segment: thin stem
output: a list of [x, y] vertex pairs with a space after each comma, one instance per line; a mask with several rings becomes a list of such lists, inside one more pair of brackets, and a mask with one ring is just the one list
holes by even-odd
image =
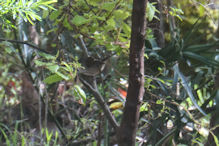
[[87, 82], [81, 78], [80, 79], [81, 81], [93, 94], [100, 106], [106, 116], [110, 123], [113, 127], [116, 131], [117, 130], [119, 126], [114, 117], [110, 111], [109, 107], [107, 105], [102, 96], [99, 92], [97, 88], [95, 82], [93, 86], [94, 86], [93, 88], [92, 85]]
[[[50, 54], [48, 52], [42, 49], [35, 45], [30, 43], [27, 41], [12, 40], [11, 39], [0, 38], [0, 42], [5, 41], [13, 43], [16, 43], [18, 45], [15, 47], [18, 47], [18, 49], [21, 50], [19, 49], [20, 47], [17, 46], [19, 46], [18, 44], [25, 44], [31, 47], [36, 50], [46, 53]], [[15, 38], [17, 38], [16, 35]]]

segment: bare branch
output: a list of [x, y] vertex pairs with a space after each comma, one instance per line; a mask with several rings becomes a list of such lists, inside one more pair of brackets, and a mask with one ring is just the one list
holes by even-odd
[[84, 80], [85, 79], [80, 78], [81, 82], [92, 92], [95, 98], [99, 104], [104, 113], [112, 126], [113, 126], [114, 129], [117, 130], [119, 126], [114, 117], [110, 111], [109, 107], [107, 105], [102, 96], [99, 92], [96, 86], [94, 85], [96, 87], [91, 87], [93, 86]]
[[90, 57], [88, 50], [82, 37], [81, 35], [79, 38], [80, 39], [81, 45], [87, 58]]
[[13, 43], [25, 44], [29, 46], [38, 51], [40, 51], [48, 54], [50, 53], [42, 49], [37, 46], [26, 41], [13, 40], [9, 39], [0, 38], [0, 42], [5, 41]]

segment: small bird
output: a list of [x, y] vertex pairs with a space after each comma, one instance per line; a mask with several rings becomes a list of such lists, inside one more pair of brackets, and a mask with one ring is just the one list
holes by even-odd
[[80, 73], [87, 76], [95, 76], [99, 74], [103, 71], [105, 67], [106, 61], [103, 61], [97, 60], [91, 57], [89, 57], [86, 62], [86, 64], [84, 68], [80, 68], [79, 70], [79, 74]]

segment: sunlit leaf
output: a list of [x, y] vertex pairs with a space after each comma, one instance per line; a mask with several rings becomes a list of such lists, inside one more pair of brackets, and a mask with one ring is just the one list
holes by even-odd
[[107, 21], [108, 27], [109, 25], [112, 29], [115, 28], [116, 23], [115, 22], [113, 18], [112, 18]]
[[211, 130], [210, 133], [213, 137], [215, 142], [217, 145], [218, 146], [219, 142], [218, 138]]
[[115, 6], [115, 2], [105, 2], [102, 7], [102, 9], [108, 10], [108, 11], [112, 10]]
[[46, 63], [38, 60], [34, 60], [35, 64], [38, 66], [45, 66], [46, 64]]
[[145, 103], [141, 105], [140, 110], [140, 112], [147, 111], [148, 111], [148, 103], [145, 102]]
[[69, 80], [70, 78], [64, 74], [60, 72], [55, 72], [56, 74], [65, 80]]
[[63, 78], [56, 74], [54, 74], [47, 77], [47, 78], [42, 81], [46, 83], [49, 84], [50, 84], [58, 82], [62, 80], [63, 80]]
[[48, 69], [52, 72], [54, 73], [57, 72], [60, 67], [58, 66], [60, 65], [51, 65], [47, 66], [47, 68]]
[[40, 52], [39, 51], [39, 55], [43, 57], [48, 60], [52, 60], [56, 59], [56, 57], [52, 55]]
[[122, 108], [123, 106], [123, 102], [114, 102], [111, 104], [110, 105], [109, 107], [111, 107], [109, 108], [113, 110]]
[[76, 95], [80, 97], [83, 101], [83, 104], [85, 104], [86, 100], [86, 95], [84, 91], [79, 85], [75, 85], [74, 87]]
[[158, 100], [157, 99], [156, 104], [162, 104], [165, 103], [161, 100]]
[[156, 11], [156, 7], [152, 4], [155, 4], [153, 3], [148, 2], [147, 5], [147, 17], [149, 21], [152, 21], [155, 16]]
[[130, 13], [126, 11], [121, 10], [118, 10], [114, 11], [113, 15], [114, 13], [113, 17], [114, 16], [116, 20], [121, 20], [119, 21], [127, 19], [130, 15]]

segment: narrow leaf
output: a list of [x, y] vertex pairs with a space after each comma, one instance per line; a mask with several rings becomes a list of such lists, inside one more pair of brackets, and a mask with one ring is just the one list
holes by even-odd
[[54, 74], [47, 77], [47, 78], [43, 80], [44, 83], [49, 84], [55, 83], [60, 81], [64, 79], [63, 78], [56, 74]]
[[181, 82], [186, 91], [190, 98], [193, 103], [196, 107], [202, 114], [206, 116], [206, 114], [200, 107], [197, 103], [192, 92], [192, 90], [190, 86], [189, 86], [187, 81], [183, 74], [179, 71], [179, 68], [177, 63], [175, 66], [174, 64], [173, 70], [174, 68], [174, 72], [176, 72], [181, 80]]
[[83, 100], [83, 103], [87, 102], [86, 101], [86, 95], [84, 91], [79, 85], [76, 85], [74, 86], [76, 94]]

